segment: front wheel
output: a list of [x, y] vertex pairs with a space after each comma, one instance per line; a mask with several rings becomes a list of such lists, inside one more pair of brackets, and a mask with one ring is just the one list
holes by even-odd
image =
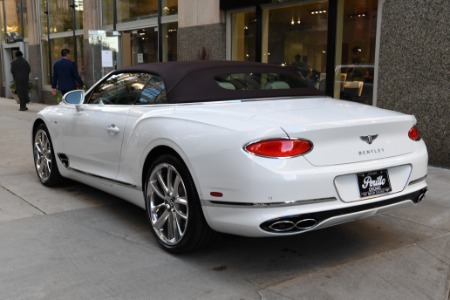
[[160, 245], [166, 250], [172, 253], [183, 253], [195, 250], [206, 246], [212, 242], [216, 234], [207, 224], [202, 212], [198, 195], [195, 186], [187, 168], [179, 158], [171, 155], [163, 155], [154, 161], [151, 165], [147, 174], [145, 188], [146, 212], [156, 238]]
[[33, 151], [34, 161], [36, 172], [41, 183], [47, 186], [58, 186], [63, 182], [63, 178], [60, 174], [58, 169], [54, 152], [50, 136], [47, 127], [42, 123], [37, 126], [37, 127], [34, 133], [33, 142]]

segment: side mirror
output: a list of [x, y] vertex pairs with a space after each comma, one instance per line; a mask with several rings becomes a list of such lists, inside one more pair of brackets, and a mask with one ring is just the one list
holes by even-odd
[[83, 103], [84, 101], [85, 92], [82, 90], [75, 90], [67, 93], [63, 96], [62, 101], [66, 104], [78, 105]]

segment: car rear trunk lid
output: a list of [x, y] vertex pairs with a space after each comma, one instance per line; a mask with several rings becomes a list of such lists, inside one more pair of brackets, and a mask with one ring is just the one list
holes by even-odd
[[278, 122], [290, 138], [299, 138], [311, 140], [314, 149], [304, 156], [313, 166], [325, 166], [345, 164], [393, 157], [410, 153], [414, 150], [414, 143], [408, 136], [408, 132], [415, 122], [415, 118], [412, 116], [368, 106], [349, 103], [344, 101], [330, 100], [326, 104], [315, 107], [300, 107], [287, 110], [261, 114], [253, 117], [262, 120]]

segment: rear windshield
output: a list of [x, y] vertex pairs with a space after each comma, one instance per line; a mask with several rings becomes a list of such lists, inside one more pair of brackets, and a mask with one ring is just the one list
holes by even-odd
[[203, 102], [210, 101], [233, 100], [245, 100], [250, 99], [292, 97], [315, 96], [323, 94], [319, 90], [319, 85], [312, 73], [306, 77], [298, 70], [289, 66], [286, 67], [262, 64], [238, 64], [236, 62], [228, 66], [224, 64], [220, 66], [214, 65], [200, 69], [193, 70], [185, 74], [176, 81], [170, 81], [173, 85], [167, 87], [167, 95], [170, 103]]
[[222, 88], [228, 90], [265, 90], [282, 89], [282, 90], [308, 87], [308, 82], [303, 78], [300, 75], [296, 76], [292, 73], [236, 73], [234, 74], [225, 74], [215, 77], [216, 83]]

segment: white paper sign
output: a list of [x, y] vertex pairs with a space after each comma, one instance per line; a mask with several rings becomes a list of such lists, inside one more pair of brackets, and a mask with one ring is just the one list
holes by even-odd
[[113, 52], [110, 50], [102, 50], [102, 67], [113, 67]]
[[143, 57], [143, 53], [138, 53], [137, 56], [137, 62], [139, 63], [143, 63], [144, 61]]

